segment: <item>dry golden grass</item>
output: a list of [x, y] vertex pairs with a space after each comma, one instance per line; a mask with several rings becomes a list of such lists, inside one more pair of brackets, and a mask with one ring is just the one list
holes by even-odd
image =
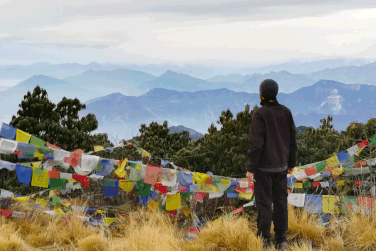
[[[151, 211], [147, 209], [141, 209], [131, 213], [126, 217], [117, 217], [116, 226], [109, 229], [88, 226], [71, 213], [71, 220], [62, 223], [63, 216], [51, 216], [34, 212], [33, 217], [28, 217], [24, 219], [7, 219], [0, 216], [0, 250], [42, 250], [71, 251], [107, 250], [111, 251], [132, 250], [179, 251], [250, 250], [259, 251], [263, 250], [261, 240], [255, 236], [256, 230], [254, 219], [242, 215], [229, 218], [224, 216], [221, 222], [208, 222], [194, 240], [190, 241], [183, 239], [187, 232], [180, 227], [176, 220], [163, 213]], [[314, 215], [311, 215], [300, 209], [296, 210], [289, 207], [289, 227], [288, 234], [289, 246], [287, 250], [294, 251], [316, 250], [320, 251], [355, 250], [359, 251], [376, 250], [376, 217], [362, 214], [355, 214], [332, 219], [328, 228], [324, 228]], [[274, 246], [267, 251], [275, 251]]]

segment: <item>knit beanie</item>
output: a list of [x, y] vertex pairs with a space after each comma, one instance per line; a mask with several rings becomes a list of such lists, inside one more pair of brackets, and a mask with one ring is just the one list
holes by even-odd
[[259, 88], [261, 96], [265, 97], [263, 98], [270, 97], [276, 97], [278, 93], [278, 86], [277, 82], [271, 79], [266, 79], [260, 84], [260, 88]]

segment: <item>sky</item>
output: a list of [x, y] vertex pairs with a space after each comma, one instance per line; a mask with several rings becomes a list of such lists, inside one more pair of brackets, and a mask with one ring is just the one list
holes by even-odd
[[52, 63], [82, 63], [97, 62], [101, 63], [178, 64], [249, 66], [293, 60], [348, 57], [376, 58], [376, 0], [344, 0], [340, 1], [322, 0], [207, 0], [203, 1], [169, 0], [165, 1], [149, 0], [67, 0], [63, 1], [47, 0], [0, 0], [0, 64], [26, 64], [44, 61]]

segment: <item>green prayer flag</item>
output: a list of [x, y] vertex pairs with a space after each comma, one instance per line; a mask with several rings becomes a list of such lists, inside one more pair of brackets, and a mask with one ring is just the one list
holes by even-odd
[[368, 139], [368, 143], [369, 142], [374, 145], [376, 145], [376, 135], [374, 135]]
[[130, 171], [129, 176], [129, 180], [134, 181], [138, 181], [142, 179], [142, 170], [135, 168], [131, 168]]
[[104, 186], [107, 187], [115, 187], [115, 180], [113, 179], [105, 179], [104, 182]]
[[52, 205], [58, 205], [62, 203], [62, 201], [60, 197], [56, 196], [57, 197], [53, 197], [52, 201], [49, 203]]
[[133, 168], [136, 168], [137, 166], [137, 164], [136, 163], [132, 163], [128, 162], [128, 165]]
[[30, 144], [31, 144], [42, 147], [46, 145], [46, 142], [43, 140], [34, 136], [31, 136], [30, 141], [29, 145]]
[[37, 152], [38, 150], [41, 154], [46, 155], [53, 155], [54, 151], [53, 153], [53, 149], [43, 146], [44, 147], [37, 148]]
[[342, 166], [345, 172], [349, 172], [355, 168], [354, 159], [354, 157], [353, 156], [349, 156], [349, 158], [345, 160], [342, 164]]
[[316, 164], [315, 167], [316, 171], [319, 173], [323, 172], [324, 168], [325, 170], [326, 163], [324, 160], [323, 162]]
[[151, 185], [149, 184], [144, 183], [142, 180], [138, 180], [140, 181], [137, 181], [137, 189], [136, 194], [140, 195], [138, 196], [148, 197], [150, 192]]
[[65, 179], [50, 179], [50, 190], [65, 190], [66, 188], [67, 180]]
[[304, 189], [308, 189], [312, 187], [312, 185], [310, 181], [307, 181], [303, 182], [303, 187]]
[[343, 203], [345, 203], [341, 206], [345, 208], [342, 209], [347, 213], [348, 213], [352, 212], [351, 208], [353, 207], [351, 206], [357, 205], [358, 201], [358, 197], [354, 196], [344, 196], [343, 199]]
[[166, 211], [166, 206], [162, 204], [159, 205], [159, 210], [164, 211]]

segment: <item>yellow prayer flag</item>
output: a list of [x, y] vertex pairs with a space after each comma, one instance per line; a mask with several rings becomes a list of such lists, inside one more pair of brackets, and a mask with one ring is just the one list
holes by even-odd
[[65, 207], [68, 207], [72, 204], [68, 202], [67, 203], [63, 203], [61, 204]]
[[140, 170], [142, 170], [142, 164], [136, 164], [136, 168]]
[[104, 217], [103, 220], [103, 224], [105, 227], [109, 227], [112, 223], [116, 221], [116, 218], [114, 218]]
[[344, 180], [339, 180], [336, 184], [337, 187], [345, 186], [346, 185], [346, 181]]
[[126, 174], [126, 170], [123, 169], [125, 168], [121, 168], [119, 167], [115, 172], [115, 173], [118, 177], [123, 178]]
[[341, 167], [342, 168], [338, 168], [331, 170], [332, 177], [333, 176], [340, 176], [344, 171], [345, 170]]
[[322, 212], [325, 213], [339, 213], [339, 209], [336, 203], [339, 201], [339, 197], [337, 196], [323, 195], [322, 198]]
[[230, 185], [230, 181], [226, 179], [221, 179], [221, 182], [225, 185]]
[[107, 211], [99, 210], [95, 211], [98, 213], [103, 213], [101, 214], [109, 213]]
[[24, 202], [28, 200], [28, 198], [26, 197], [19, 197], [14, 199], [17, 201], [22, 202]]
[[53, 197], [55, 195], [55, 191], [54, 190], [50, 190], [49, 194], [49, 198]]
[[32, 162], [32, 167], [35, 168], [41, 168], [41, 164], [43, 163], [40, 162]]
[[70, 183], [71, 183], [75, 181], [75, 179], [69, 179], [67, 180], [69, 184]]
[[64, 210], [63, 212], [61, 208], [57, 208], [52, 211], [54, 211], [58, 214], [64, 214]]
[[144, 150], [141, 150], [141, 153], [142, 157], [146, 157], [150, 155], [150, 153]]
[[39, 205], [44, 206], [49, 202], [47, 200], [38, 198], [37, 200], [36, 198], [36, 204], [41, 204]]
[[219, 190], [217, 186], [210, 184], [200, 184], [199, 187], [198, 192], [212, 193], [219, 192]]
[[126, 157], [122, 162], [120, 166], [118, 167], [124, 169], [125, 169], [125, 168], [128, 164], [128, 160]]
[[34, 154], [34, 157], [37, 158], [39, 159], [37, 160], [42, 160], [44, 157], [44, 155], [40, 153], [40, 152], [36, 150]]
[[32, 179], [31, 184], [33, 186], [45, 188], [48, 188], [49, 182], [49, 178], [48, 171], [46, 170], [42, 171], [41, 169], [42, 173], [40, 174], [36, 174], [35, 171], [37, 170], [34, 170], [32, 175]]
[[151, 200], [150, 200], [147, 207], [153, 211], [157, 210], [159, 206], [159, 203], [155, 202], [157, 201]]
[[102, 146], [94, 146], [94, 152], [101, 151], [105, 150], [104, 149], [104, 147]]
[[294, 183], [295, 188], [301, 188], [302, 190], [303, 186], [303, 183]]
[[209, 175], [203, 173], [195, 172], [194, 172], [193, 176], [193, 180], [195, 183], [200, 185], [205, 183], [206, 179], [210, 177]]
[[181, 208], [181, 200], [180, 193], [175, 193], [177, 194], [167, 195], [166, 202], [166, 209], [167, 211], [176, 210]]
[[335, 156], [333, 156], [326, 160], [326, 162], [327, 166], [331, 168], [332, 167], [336, 166], [340, 163], [339, 162], [336, 154]]
[[128, 192], [128, 193], [132, 191], [134, 184], [133, 182], [120, 180], [119, 183], [119, 187], [126, 192]]
[[213, 223], [220, 223], [222, 221], [223, 217], [219, 217], [219, 218], [213, 221]]
[[363, 148], [359, 148], [357, 152], [354, 154], [357, 156], [359, 156], [362, 151], [365, 147], [361, 147]]
[[187, 217], [190, 215], [191, 209], [190, 207], [186, 206], [182, 208], [182, 210], [183, 214]]
[[242, 198], [247, 200], [251, 200], [253, 195], [253, 193], [239, 193], [239, 198]]
[[21, 130], [17, 129], [16, 132], [16, 141], [25, 143], [29, 143], [31, 136], [31, 135]]

